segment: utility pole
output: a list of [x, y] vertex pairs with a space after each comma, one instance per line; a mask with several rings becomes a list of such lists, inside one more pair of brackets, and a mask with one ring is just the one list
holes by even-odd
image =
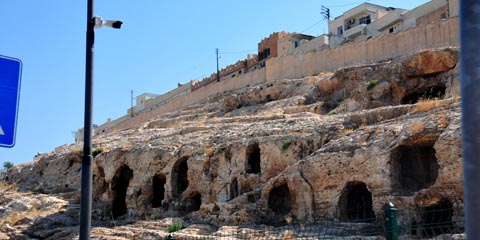
[[[321, 13], [323, 17], [323, 20], [327, 20], [327, 26], [328, 26], [330, 19], [330, 9], [322, 5], [321, 8]], [[330, 41], [330, 39], [331, 35], [329, 30], [328, 37], [329, 43]], [[324, 31], [323, 32], [324, 34]]]
[[477, 43], [480, 36], [480, 15], [477, 13], [480, 8], [480, 3], [476, 0], [460, 0], [460, 59], [461, 71], [460, 75], [461, 81], [462, 131], [462, 149], [464, 185], [464, 207], [466, 235], [468, 240], [480, 239], [480, 230], [478, 227], [480, 220], [480, 154], [480, 118], [480, 105], [477, 103], [480, 98], [480, 52], [478, 49]]
[[133, 95], [133, 90], [131, 90], [131, 109], [130, 107], [131, 117], [135, 116], [134, 115], [133, 106], [133, 98], [134, 100]]
[[219, 66], [219, 51], [217, 47], [216, 49], [216, 55], [217, 71], [217, 77], [216, 81], [218, 82], [220, 81]]
[[327, 20], [327, 23], [330, 19], [330, 9], [322, 5], [321, 8], [321, 13], [323, 17], [324, 20]]
[[81, 172], [81, 185], [80, 208], [79, 240], [90, 240], [91, 222], [92, 196], [92, 164], [93, 160], [92, 153], [92, 131], [93, 127], [92, 120], [93, 104], [94, 68], [94, 29], [106, 26], [118, 29], [121, 27], [122, 23], [121, 21], [104, 20], [100, 17], [94, 17], [94, 0], [87, 0], [87, 20], [86, 43], [85, 85], [85, 103], [84, 126], [84, 142], [82, 163]]

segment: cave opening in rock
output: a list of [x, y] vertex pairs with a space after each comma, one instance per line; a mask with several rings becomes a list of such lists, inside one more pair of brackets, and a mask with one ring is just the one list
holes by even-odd
[[337, 108], [342, 100], [337, 100], [339, 99], [332, 101], [327, 101], [323, 103], [320, 110], [320, 114], [324, 115], [327, 114], [328, 114], [336, 108]]
[[197, 192], [198, 193], [196, 193], [188, 199], [187, 206], [186, 210], [189, 212], [197, 211], [200, 210], [201, 202], [201, 194]]
[[414, 91], [404, 96], [401, 100], [401, 104], [414, 104], [418, 102], [419, 100], [424, 99], [433, 99], [437, 98], [439, 99], [445, 96], [446, 87], [444, 86], [433, 86], [435, 87], [425, 88], [421, 88]]
[[260, 149], [257, 142], [256, 144], [249, 145], [246, 150], [246, 160], [247, 158], [246, 165], [246, 172], [249, 173], [257, 174], [261, 172], [261, 163], [260, 165], [261, 160], [261, 156]]
[[178, 196], [182, 194], [188, 187], [189, 183], [188, 178], [188, 162], [187, 164], [188, 157], [183, 157], [174, 165], [172, 173], [172, 190], [174, 195]]
[[344, 189], [339, 201], [340, 213], [342, 219], [366, 222], [370, 222], [375, 219], [375, 215], [373, 211], [372, 202], [372, 194], [367, 188], [366, 184], [362, 182], [349, 182]]
[[411, 194], [434, 184], [437, 178], [439, 166], [435, 154], [433, 143], [428, 145], [423, 145], [407, 146], [403, 145], [396, 148], [392, 155], [392, 178], [392, 185], [394, 189], [405, 194]]
[[442, 234], [452, 233], [454, 229], [452, 219], [453, 211], [452, 204], [448, 199], [443, 199], [436, 204], [429, 206], [423, 208], [422, 215], [423, 215], [421, 227], [422, 231], [421, 230], [421, 235], [425, 237], [433, 237]]
[[230, 200], [234, 199], [235, 198], [239, 195], [239, 191], [238, 182], [237, 178], [234, 178], [230, 184]]
[[269, 194], [268, 205], [271, 210], [277, 215], [285, 215], [289, 213], [292, 209], [292, 205], [290, 193], [289, 189], [287, 184], [283, 184], [283, 185], [276, 187], [271, 190]]
[[152, 179], [152, 190], [153, 194], [152, 199], [152, 208], [157, 208], [162, 206], [162, 202], [164, 199], [165, 188], [166, 180], [165, 176], [161, 175], [155, 175]]
[[127, 191], [130, 181], [133, 177], [133, 171], [127, 165], [123, 165], [120, 169], [118, 169], [112, 181], [112, 189], [114, 197], [112, 207], [112, 212], [113, 218], [117, 218], [127, 213], [126, 196]]

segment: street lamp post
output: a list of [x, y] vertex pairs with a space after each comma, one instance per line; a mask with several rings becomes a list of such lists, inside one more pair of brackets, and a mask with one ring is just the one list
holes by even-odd
[[80, 240], [86, 240], [90, 239], [91, 219], [92, 193], [92, 163], [93, 159], [92, 154], [92, 130], [93, 126], [92, 122], [93, 102], [93, 85], [94, 73], [93, 69], [94, 55], [94, 28], [98, 28], [102, 26], [107, 26], [115, 28], [120, 28], [122, 23], [121, 21], [104, 21], [99, 17], [94, 17], [94, 0], [88, 0], [87, 7], [87, 21], [86, 44], [85, 86], [85, 104], [84, 127], [84, 142], [82, 164], [81, 182], [80, 217], [80, 225], [79, 234]]
[[460, 52], [460, 62], [461, 91], [462, 125], [463, 175], [464, 195], [465, 231], [468, 239], [480, 239], [480, 231], [478, 227], [480, 219], [480, 192], [479, 188], [480, 180], [480, 133], [480, 125], [478, 124], [480, 120], [480, 106], [477, 101], [480, 97], [480, 57], [477, 42], [480, 35], [480, 16], [478, 12], [480, 8], [480, 3], [475, 0], [460, 0], [460, 43], [461, 47]]

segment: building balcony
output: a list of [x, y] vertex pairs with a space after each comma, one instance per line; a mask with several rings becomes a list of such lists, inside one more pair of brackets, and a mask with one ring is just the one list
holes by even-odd
[[403, 9], [395, 9], [376, 21], [376, 27], [378, 31], [382, 31], [393, 24], [403, 20], [403, 14], [407, 11]]
[[365, 34], [366, 30], [367, 24], [360, 24], [356, 26], [349, 29], [345, 31], [343, 35], [347, 38], [352, 38], [359, 35], [364, 34]]

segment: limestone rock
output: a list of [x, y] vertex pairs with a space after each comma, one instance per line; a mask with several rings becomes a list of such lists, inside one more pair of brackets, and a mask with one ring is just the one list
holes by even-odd
[[[454, 49], [425, 52], [396, 61], [343, 69], [314, 77], [280, 80], [216, 95], [189, 107], [161, 115], [142, 124], [114, 132], [97, 135], [94, 140], [95, 151], [93, 187], [94, 209], [93, 216], [97, 226], [92, 232], [103, 239], [155, 239], [168, 237], [167, 230], [177, 216], [186, 228], [173, 234], [178, 239], [199, 235], [244, 234], [248, 236], [301, 237], [296, 229], [280, 229], [275, 233], [259, 228], [259, 224], [299, 225], [317, 223], [321, 218], [334, 225], [342, 221], [355, 221], [362, 218], [381, 219], [386, 202], [391, 202], [401, 209], [424, 209], [437, 206], [462, 206], [460, 103], [456, 97], [458, 81], [458, 52]], [[34, 200], [0, 196], [2, 220], [13, 209], [24, 212], [32, 208], [35, 202], [49, 206], [48, 211], [59, 210], [46, 216], [22, 218], [0, 229], [3, 234], [20, 238], [24, 236], [39, 238], [69, 237], [76, 235], [79, 199], [81, 146], [73, 144], [60, 147], [54, 151], [37, 157], [33, 162], [17, 166], [8, 172], [8, 181], [15, 184], [20, 192], [55, 194], [56, 198], [48, 200]], [[372, 227], [371, 223], [361, 223], [338, 235], [351, 235]], [[459, 220], [461, 212], [452, 212], [450, 218]], [[427, 221], [419, 215], [407, 221]]]
[[457, 64], [459, 59], [459, 55], [457, 51], [451, 51], [450, 49], [446, 49], [446, 50], [434, 52], [430, 51], [425, 51], [415, 55], [407, 59], [403, 63], [403, 67], [404, 75], [408, 77], [415, 77], [424, 76], [447, 71], [454, 68]]

